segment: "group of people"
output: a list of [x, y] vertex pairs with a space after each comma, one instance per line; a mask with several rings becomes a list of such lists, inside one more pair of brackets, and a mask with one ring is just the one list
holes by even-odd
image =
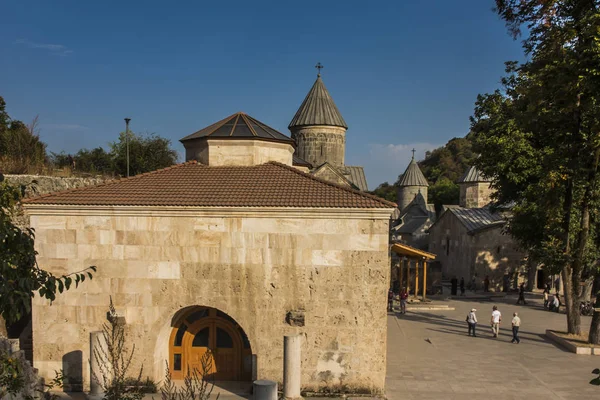
[[[402, 314], [406, 314], [406, 306], [407, 300], [409, 296], [408, 292], [405, 287], [400, 292], [399, 297], [401, 309], [400, 313]], [[390, 288], [388, 294], [388, 311], [393, 311], [393, 301], [395, 296], [393, 291], [394, 290]]]
[[558, 292], [556, 292], [551, 301], [550, 298], [550, 285], [546, 285], [546, 286], [543, 293], [544, 304], [544, 308], [549, 310], [550, 311], [559, 312], [561, 303], [560, 296]]
[[[500, 325], [502, 321], [502, 317], [501, 313], [498, 309], [498, 307], [494, 305], [492, 310], [491, 319], [490, 321], [493, 337], [496, 338], [498, 337], [500, 329]], [[478, 322], [476, 314], [477, 310], [473, 308], [468, 314], [466, 318], [466, 321], [468, 325], [468, 335], [470, 336], [477, 337], [476, 332], [476, 327]], [[511, 320], [513, 337], [510, 343], [520, 343], [519, 330], [521, 323], [520, 317], [519, 317], [517, 312], [514, 312], [512, 322]]]

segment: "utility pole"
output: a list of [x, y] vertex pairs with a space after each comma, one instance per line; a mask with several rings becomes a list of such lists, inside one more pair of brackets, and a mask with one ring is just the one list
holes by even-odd
[[129, 118], [125, 118], [126, 126], [126, 155], [127, 173], [127, 177], [129, 177], [129, 162], [130, 164], [129, 157], [129, 123], [131, 119]]

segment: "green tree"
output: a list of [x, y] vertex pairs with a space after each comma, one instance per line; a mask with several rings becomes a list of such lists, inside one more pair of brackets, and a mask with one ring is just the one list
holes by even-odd
[[[516, 61], [507, 63], [507, 74], [502, 80], [502, 89], [490, 94], [478, 96], [471, 124], [477, 151], [483, 155], [475, 161], [484, 174], [493, 178], [493, 186], [497, 189], [496, 198], [500, 203], [514, 202], [513, 214], [510, 225], [511, 234], [550, 268], [562, 272], [569, 333], [581, 334], [579, 310], [582, 278], [586, 269], [593, 271], [597, 260], [598, 188], [598, 162], [600, 158], [600, 17], [598, 0], [496, 0], [496, 12], [505, 20], [510, 33], [517, 37], [523, 25], [528, 33], [523, 42], [528, 61], [519, 65]], [[599, 327], [591, 327], [590, 340], [595, 343], [600, 339], [592, 333]], [[593, 319], [600, 319], [596, 312]]]
[[[154, 134], [141, 135], [130, 132], [129, 137], [130, 171], [130, 176], [152, 171], [170, 166], [176, 163], [177, 159], [177, 152], [170, 148], [170, 140]], [[118, 141], [110, 143], [110, 153], [114, 162], [115, 173], [126, 177], [127, 171], [127, 167], [126, 134], [121, 132]]]
[[419, 167], [430, 184], [436, 184], [441, 178], [446, 178], [451, 182], [456, 182], [473, 163], [477, 155], [473, 152], [472, 145], [472, 139], [470, 134], [463, 138], [453, 138], [444, 146], [427, 153], [425, 159], [419, 162]]
[[392, 202], [397, 202], [397, 185], [391, 185], [387, 182], [384, 182], [377, 187], [374, 191], [370, 192], [372, 194]]
[[57, 167], [62, 168], [67, 167], [71, 167], [73, 160], [75, 163], [75, 171], [95, 174], [114, 175], [114, 164], [112, 156], [101, 147], [98, 147], [90, 150], [86, 149], [81, 149], [74, 155], [69, 155], [64, 152], [58, 153], [52, 153], [51, 159], [53, 164]]
[[460, 193], [459, 186], [455, 183], [446, 177], [442, 177], [435, 182], [435, 184], [431, 185], [428, 189], [428, 202], [434, 204], [437, 211], [440, 210], [442, 205], [447, 204], [458, 204], [459, 200]]
[[17, 173], [40, 172], [46, 164], [46, 144], [40, 140], [38, 132], [38, 117], [35, 117], [29, 127], [19, 120], [11, 120], [4, 110], [5, 104], [3, 100], [0, 101], [0, 169], [6, 173]]
[[31, 309], [31, 299], [36, 293], [43, 298], [54, 300], [57, 294], [69, 289], [74, 282], [76, 286], [87, 278], [92, 278], [91, 272], [97, 270], [93, 266], [79, 272], [58, 277], [40, 268], [37, 263], [36, 258], [37, 253], [34, 248], [34, 231], [30, 228], [23, 230], [18, 227], [12, 222], [14, 215], [18, 212], [16, 206], [23, 196], [24, 188], [18, 188], [8, 185], [0, 173], [0, 312], [0, 316], [9, 324], [16, 322], [23, 316], [28, 314]]

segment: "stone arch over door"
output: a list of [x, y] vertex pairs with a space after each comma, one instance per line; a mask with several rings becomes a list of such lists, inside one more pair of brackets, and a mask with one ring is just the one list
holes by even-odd
[[242, 327], [229, 315], [215, 308], [200, 306], [192, 306], [179, 311], [174, 318], [168, 343], [169, 353], [169, 369], [173, 380], [183, 379], [190, 371], [197, 370], [200, 375], [207, 373], [211, 379], [218, 381], [251, 381], [253, 373], [252, 350], [247, 336]]

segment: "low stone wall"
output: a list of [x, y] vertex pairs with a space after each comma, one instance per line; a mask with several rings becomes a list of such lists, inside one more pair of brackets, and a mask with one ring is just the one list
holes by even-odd
[[[89, 186], [105, 182], [111, 179], [106, 177], [99, 176], [95, 177], [64, 177], [52, 176], [30, 175], [4, 175], [5, 181], [14, 186], [25, 186], [25, 198], [76, 188]], [[21, 227], [29, 227], [29, 218], [20, 211], [14, 218], [16, 224]]]
[[579, 346], [572, 342], [562, 337], [556, 333], [551, 330], [546, 330], [545, 336], [552, 341], [558, 344], [567, 350], [578, 355], [593, 355], [600, 356], [600, 347], [596, 346]]
[[29, 197], [39, 195], [75, 188], [93, 185], [104, 182], [109, 179], [100, 176], [96, 177], [60, 177], [50, 176], [28, 175], [4, 175], [5, 180], [12, 185], [22, 185], [26, 187], [26, 197]]

